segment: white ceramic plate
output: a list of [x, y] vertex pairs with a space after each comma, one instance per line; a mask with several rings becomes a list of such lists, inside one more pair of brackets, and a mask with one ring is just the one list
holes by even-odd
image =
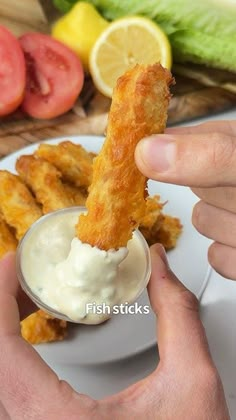
[[[70, 326], [68, 339], [61, 342], [37, 345], [36, 349], [49, 364], [96, 364], [114, 361], [134, 355], [151, 347], [156, 342], [155, 317], [151, 311], [148, 315], [116, 315], [109, 321], [98, 326], [74, 325]], [[179, 217], [184, 227], [176, 248], [168, 254], [171, 267], [186, 286], [199, 297], [207, 281], [207, 250], [210, 241], [197, 233], [191, 223], [191, 215], [193, 206], [198, 199], [188, 188], [149, 181], [149, 194], [160, 194], [163, 202], [168, 201], [165, 207], [165, 213]], [[68, 138], [72, 141], [80, 144], [90, 151], [99, 152], [103, 141], [103, 137], [91, 136], [73, 136]], [[6, 169], [14, 173], [15, 160], [21, 155], [33, 153], [37, 147], [37, 143], [12, 154], [0, 161], [0, 169]], [[150, 303], [146, 292], [139, 298], [138, 302], [144, 305]], [[66, 139], [65, 137], [49, 140], [52, 145]]]

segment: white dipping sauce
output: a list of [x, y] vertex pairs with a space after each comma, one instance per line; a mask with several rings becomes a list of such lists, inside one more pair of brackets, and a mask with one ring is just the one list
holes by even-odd
[[147, 258], [142, 240], [137, 233], [133, 234], [133, 239], [128, 242], [127, 248], [121, 248], [117, 250], [102, 251], [96, 247], [92, 247], [88, 244], [84, 244], [75, 237], [75, 226], [78, 220], [79, 212], [72, 208], [70, 212], [57, 212], [41, 220], [28, 232], [23, 240], [21, 252], [21, 271], [28, 286], [41, 301], [51, 308], [65, 315], [75, 322], [90, 324], [96, 324], [102, 322], [110, 317], [107, 313], [102, 315], [88, 309], [87, 304], [101, 305], [105, 304], [112, 308], [115, 305], [134, 301], [142, 287], [147, 271]]

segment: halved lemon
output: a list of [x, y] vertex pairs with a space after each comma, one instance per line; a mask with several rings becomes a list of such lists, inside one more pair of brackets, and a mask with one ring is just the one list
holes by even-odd
[[133, 16], [120, 19], [113, 22], [104, 30], [95, 43], [90, 54], [89, 63], [90, 72], [94, 82], [99, 91], [106, 96], [111, 97], [113, 89], [117, 80], [123, 73], [136, 64], [153, 64], [159, 61], [165, 67], [170, 69], [172, 62], [172, 58], [170, 42], [165, 34], [159, 26], [149, 19], [137, 16]]

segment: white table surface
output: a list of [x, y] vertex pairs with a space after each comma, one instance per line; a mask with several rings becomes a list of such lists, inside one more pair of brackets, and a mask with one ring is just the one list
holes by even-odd
[[[206, 331], [212, 355], [221, 376], [223, 382], [227, 400], [232, 420], [236, 419], [236, 283], [223, 278], [213, 271], [201, 300], [201, 315]], [[50, 365], [61, 378], [67, 380], [76, 390], [89, 395], [95, 398], [99, 398], [116, 393], [131, 384], [145, 377], [154, 370], [158, 362], [157, 348], [152, 348], [144, 353], [116, 363], [93, 366], [73, 366], [59, 365], [61, 366]], [[210, 118], [206, 118], [189, 123], [191, 125], [210, 120], [236, 119], [236, 109]]]

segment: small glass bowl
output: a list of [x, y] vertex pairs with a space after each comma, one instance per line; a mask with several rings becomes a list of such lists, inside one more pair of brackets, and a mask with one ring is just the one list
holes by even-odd
[[[75, 323], [80, 323], [71, 319], [66, 315], [49, 306], [42, 301], [38, 295], [34, 293], [27, 282], [27, 280], [24, 275], [22, 267], [22, 256], [25, 245], [35, 231], [37, 229], [46, 222], [53, 217], [63, 214], [77, 214], [86, 213], [87, 210], [86, 207], [80, 206], [76, 206], [78, 207], [73, 207], [61, 209], [47, 214], [43, 216], [34, 223], [32, 225], [25, 234], [19, 243], [16, 254], [16, 269], [18, 278], [21, 286], [24, 291], [37, 306], [41, 309], [47, 312], [51, 315], [56, 318]], [[151, 260], [149, 247], [144, 237], [139, 230], [135, 230], [133, 233], [138, 239], [143, 249], [143, 253], [145, 254], [146, 264], [145, 273], [142, 282], [140, 282], [140, 287], [132, 301], [128, 302], [129, 305], [135, 302], [146, 288], [151, 276]]]

